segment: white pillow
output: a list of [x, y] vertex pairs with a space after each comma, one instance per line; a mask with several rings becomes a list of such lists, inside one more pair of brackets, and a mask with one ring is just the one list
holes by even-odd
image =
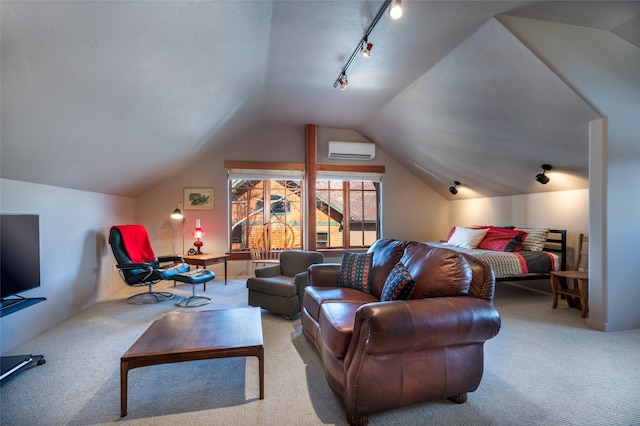
[[453, 234], [449, 239], [446, 244], [459, 247], [468, 248], [476, 248], [480, 243], [486, 235], [489, 229], [488, 228], [482, 229], [474, 229], [462, 227], [456, 227], [456, 228]]

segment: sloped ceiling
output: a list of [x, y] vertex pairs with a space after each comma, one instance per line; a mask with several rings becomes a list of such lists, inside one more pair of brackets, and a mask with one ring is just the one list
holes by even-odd
[[[458, 197], [499, 196], [587, 186], [587, 122], [599, 115], [493, 17], [504, 14], [591, 27], [610, 32], [639, 47], [638, 21], [640, 2], [404, 1], [405, 17], [393, 22], [385, 14], [372, 34], [373, 57], [356, 59], [349, 70], [350, 88], [340, 92], [332, 84], [383, 1], [274, 1], [130, 2], [1, 2], [1, 106], [0, 175], [4, 178], [135, 197], [189, 164], [200, 151], [217, 146], [233, 131], [264, 122], [356, 129], [446, 197], [453, 178], [464, 183]], [[567, 177], [560, 186], [535, 184], [533, 177], [542, 163], [551, 163]]]

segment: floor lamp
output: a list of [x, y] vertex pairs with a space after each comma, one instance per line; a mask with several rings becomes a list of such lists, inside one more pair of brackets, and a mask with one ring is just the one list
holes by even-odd
[[186, 220], [183, 215], [182, 212], [182, 208], [181, 203], [178, 203], [176, 209], [172, 212], [171, 217], [171, 218], [175, 220], [180, 221], [181, 230], [182, 246], [181, 244], [182, 250], [180, 254], [180, 256], [184, 255], [184, 228]]

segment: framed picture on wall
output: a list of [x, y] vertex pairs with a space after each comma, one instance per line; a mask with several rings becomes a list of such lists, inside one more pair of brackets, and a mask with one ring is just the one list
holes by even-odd
[[214, 210], [214, 188], [184, 188], [184, 196], [183, 205], [185, 210]]

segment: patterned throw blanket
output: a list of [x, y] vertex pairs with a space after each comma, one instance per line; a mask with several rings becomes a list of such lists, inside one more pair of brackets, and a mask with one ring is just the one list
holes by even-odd
[[426, 244], [437, 247], [446, 248], [465, 253], [478, 257], [492, 266], [497, 279], [502, 278], [514, 277], [528, 274], [539, 273], [547, 273], [557, 270], [560, 266], [560, 260], [558, 255], [554, 253], [543, 251], [536, 252], [523, 250], [516, 252], [505, 252], [477, 249], [468, 249], [435, 242], [427, 242]]

